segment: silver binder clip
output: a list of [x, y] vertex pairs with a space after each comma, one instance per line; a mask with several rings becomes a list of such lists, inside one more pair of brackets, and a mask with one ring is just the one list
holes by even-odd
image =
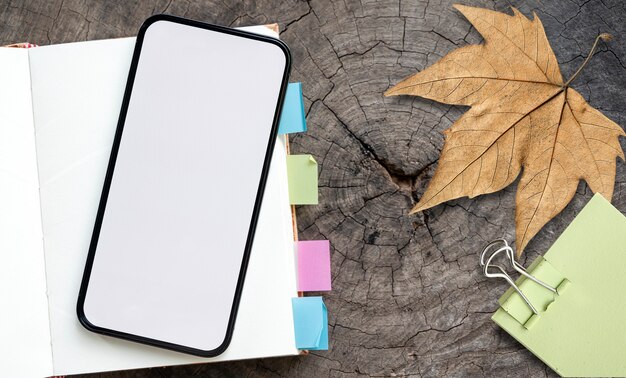
[[[501, 265], [491, 262], [498, 254], [505, 253], [515, 271], [554, 293], [558, 295], [557, 289], [536, 278], [527, 272], [524, 267], [515, 260], [514, 252], [505, 239], [496, 239], [488, 244], [481, 253], [480, 260], [480, 264], [483, 269], [483, 274], [489, 278], [502, 278], [506, 280], [524, 300], [534, 314], [538, 315], [539, 313], [526, 296], [519, 288]], [[485, 257], [491, 252], [489, 257], [485, 262]], [[493, 269], [497, 269], [496, 273]]]

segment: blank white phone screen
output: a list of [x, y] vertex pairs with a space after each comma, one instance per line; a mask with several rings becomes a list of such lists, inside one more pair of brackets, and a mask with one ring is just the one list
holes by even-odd
[[269, 144], [273, 144], [272, 127], [288, 62], [287, 54], [278, 44], [158, 19], [148, 26], [144, 36], [120, 143], [83, 306], [85, 318], [94, 326], [205, 351], [221, 347], [225, 340], [248, 235]]

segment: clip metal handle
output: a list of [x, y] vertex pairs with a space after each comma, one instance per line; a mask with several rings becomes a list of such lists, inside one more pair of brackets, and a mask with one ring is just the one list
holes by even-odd
[[[505, 239], [496, 239], [489, 243], [483, 250], [480, 256], [480, 266], [483, 267], [483, 274], [488, 278], [503, 278], [509, 283], [526, 303], [535, 315], [540, 315], [524, 293], [520, 289], [506, 271], [504, 267], [491, 261], [499, 254], [505, 253], [514, 270], [553, 293], [558, 295], [557, 289], [540, 280], [528, 273], [524, 267], [515, 260], [514, 252]], [[489, 258], [485, 261], [486, 255], [491, 252]], [[497, 272], [492, 271], [497, 268]]]

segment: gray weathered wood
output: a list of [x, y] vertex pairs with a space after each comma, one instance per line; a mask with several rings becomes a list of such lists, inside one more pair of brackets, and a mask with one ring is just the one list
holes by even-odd
[[[292, 81], [303, 81], [310, 131], [292, 138], [293, 151], [313, 153], [320, 165], [320, 205], [299, 208], [299, 224], [301, 239], [328, 238], [332, 245], [333, 291], [325, 296], [330, 315], [331, 350], [298, 357], [154, 369], [103, 374], [107, 377], [157, 376], [302, 376], [306, 377], [409, 376], [551, 376], [555, 374], [488, 319], [506, 285], [501, 282], [486, 281], [477, 270], [477, 253], [487, 240], [503, 236], [514, 238], [514, 185], [499, 193], [451, 202], [414, 216], [406, 216], [432, 175], [443, 140], [442, 133], [465, 109], [413, 98], [383, 98], [382, 92], [404, 77], [431, 64], [456, 47], [482, 40], [447, 0], [418, 1], [335, 0], [234, 2], [228, 1], [127, 1], [56, 0], [52, 1], [4, 1], [0, 3], [0, 44], [22, 41], [46, 44], [134, 35], [143, 19], [153, 13], [165, 12], [213, 23], [236, 26], [279, 21], [283, 38], [291, 47], [294, 59]], [[626, 125], [626, 43], [626, 6], [619, 0], [502, 1], [468, 0], [468, 4], [504, 11], [512, 4], [529, 16], [534, 10], [541, 18], [566, 78], [570, 76], [582, 61], [598, 32], [611, 32], [617, 39], [601, 50], [574, 85], [594, 106], [622, 125]], [[582, 183], [573, 202], [532, 241], [522, 262], [528, 263], [547, 248], [590, 197], [589, 189]], [[618, 163], [614, 205], [626, 212], [626, 165]]]

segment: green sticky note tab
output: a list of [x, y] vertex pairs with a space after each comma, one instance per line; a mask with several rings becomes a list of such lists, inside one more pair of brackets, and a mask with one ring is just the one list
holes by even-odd
[[532, 315], [518, 295], [508, 292], [500, 299], [501, 306], [492, 317], [495, 322], [560, 375], [565, 376], [626, 376], [626, 360], [623, 355], [626, 342], [626, 296], [622, 293], [626, 285], [626, 218], [605, 199], [596, 194], [538, 263], [533, 263], [528, 269], [529, 273], [557, 288], [558, 295], [538, 288], [527, 280], [518, 280], [522, 290], [538, 309], [539, 315]]
[[288, 180], [290, 203], [295, 205], [314, 204], [318, 204], [318, 168], [317, 163], [311, 155], [288, 155], [287, 160]]

